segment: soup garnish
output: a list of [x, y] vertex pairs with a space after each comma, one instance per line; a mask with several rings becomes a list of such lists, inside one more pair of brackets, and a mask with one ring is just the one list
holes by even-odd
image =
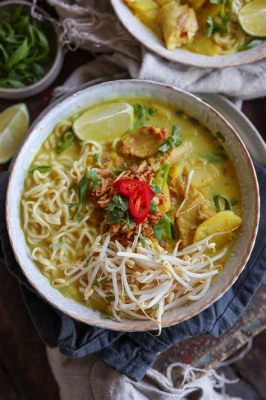
[[104, 105], [106, 115], [117, 104], [128, 104], [128, 109], [135, 110], [131, 125], [118, 135], [109, 127], [116, 114], [112, 114], [105, 127], [101, 120], [106, 141], [89, 139], [95, 133], [86, 127], [87, 141], [76, 138], [75, 128], [84, 114], [93, 115], [93, 109], [100, 110], [98, 105], [58, 123], [44, 143], [29, 169], [26, 179], [21, 204], [22, 224], [28, 246], [35, 262], [54, 287], [59, 289], [64, 295], [109, 315], [118, 321], [124, 318], [151, 319], [157, 321], [159, 329], [164, 313], [191, 301], [196, 301], [206, 294], [213, 280], [219, 277], [236, 241], [241, 220], [241, 197], [234, 167], [226, 152], [224, 135], [220, 132], [213, 134], [196, 119], [176, 109], [174, 105], [147, 98], [132, 98], [108, 100]]

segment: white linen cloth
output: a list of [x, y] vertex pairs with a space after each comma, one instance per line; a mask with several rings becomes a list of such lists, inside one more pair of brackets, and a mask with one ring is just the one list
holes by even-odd
[[[127, 70], [132, 78], [148, 79], [171, 84], [185, 90], [196, 93], [220, 93], [232, 98], [245, 100], [266, 96], [266, 59], [247, 65], [236, 67], [229, 67], [221, 69], [191, 67], [166, 60], [143, 48], [124, 28], [115, 16], [109, 1], [105, 0], [47, 0], [57, 11], [61, 18], [63, 28], [62, 35], [62, 41], [73, 48], [81, 47], [95, 53], [103, 52], [112, 54], [108, 59], [114, 68]], [[105, 68], [104, 60], [100, 58], [95, 73]], [[85, 74], [86, 66], [83, 71]]]
[[[190, 67], [165, 60], [143, 48], [122, 26], [116, 18], [108, 0], [46, 0], [56, 8], [61, 20], [61, 40], [70, 49], [74, 50], [79, 47], [86, 49], [94, 53], [105, 53], [98, 56], [92, 61], [78, 68], [67, 80], [63, 86], [56, 88], [55, 92], [56, 96], [66, 93], [95, 78], [127, 72], [133, 78], [148, 79], [168, 83], [190, 92], [220, 93], [235, 99], [249, 99], [266, 95], [266, 60], [237, 68], [213, 69], [209, 68], [205, 69]], [[226, 381], [223, 376], [219, 376], [214, 370], [208, 371], [201, 379], [194, 379], [194, 369], [183, 365], [184, 373], [184, 381], [180, 388], [175, 388], [172, 384], [170, 374], [167, 378], [151, 367], [141, 382], [136, 382], [121, 374], [106, 365], [92, 355], [87, 356], [81, 359], [70, 359], [61, 354], [58, 349], [47, 349], [47, 356], [60, 390], [61, 400], [186, 400], [188, 394], [201, 389], [199, 400], [240, 400], [242, 399], [227, 396], [222, 389], [222, 394], [216, 393], [215, 388], [223, 388]]]

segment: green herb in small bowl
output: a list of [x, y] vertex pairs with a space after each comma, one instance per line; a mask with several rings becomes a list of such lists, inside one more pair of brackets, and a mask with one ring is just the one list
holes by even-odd
[[32, 3], [22, 0], [8, 0], [0, 3], [0, 97], [5, 98], [24, 98], [38, 93], [46, 88], [56, 77], [62, 65], [63, 59], [63, 53], [59, 41], [55, 26], [51, 23], [46, 12], [37, 6], [36, 12], [43, 17], [41, 21], [38, 20], [31, 15], [31, 11]]

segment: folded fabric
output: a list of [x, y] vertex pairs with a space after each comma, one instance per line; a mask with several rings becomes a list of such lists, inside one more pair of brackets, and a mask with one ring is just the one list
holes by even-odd
[[[62, 28], [61, 40], [69, 47], [75, 49], [80, 47], [94, 53], [109, 53], [108, 59], [117, 69], [127, 71], [132, 78], [148, 79], [171, 84], [185, 90], [196, 93], [219, 93], [235, 99], [251, 99], [266, 96], [266, 59], [251, 64], [219, 69], [215, 68], [199, 68], [169, 61], [147, 50], [136, 41], [121, 24], [116, 17], [108, 0], [75, 0], [71, 2], [64, 0], [47, 0], [49, 4], [55, 7], [60, 17]], [[95, 70], [96, 75], [99, 69], [105, 68], [104, 60], [101, 61]]]
[[198, 315], [183, 323], [164, 329], [159, 337], [146, 332], [128, 333], [112, 331], [86, 325], [58, 312], [54, 309], [39, 296], [28, 283], [16, 261], [10, 245], [5, 222], [5, 198], [8, 179], [8, 173], [2, 173], [0, 177], [0, 239], [2, 252], [0, 256], [10, 272], [17, 278], [20, 283], [26, 306], [31, 316], [32, 320], [44, 343], [51, 347], [59, 347], [62, 353], [70, 357], [81, 357], [93, 353], [107, 364], [136, 381], [142, 379], [148, 368], [154, 361], [158, 353], [165, 350], [174, 344], [188, 337], [209, 334], [217, 337], [222, 334], [233, 325], [245, 308], [249, 301], [260, 285], [265, 275], [266, 249], [266, 189], [265, 184], [266, 168], [255, 163], [261, 194], [261, 217], [257, 239], [251, 256], [244, 270], [232, 288], [226, 292], [224, 296], [207, 309]]

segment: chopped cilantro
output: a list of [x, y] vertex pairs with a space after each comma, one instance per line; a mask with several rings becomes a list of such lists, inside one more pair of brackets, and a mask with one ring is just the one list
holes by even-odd
[[173, 234], [173, 224], [170, 218], [165, 214], [164, 214], [161, 219], [157, 225], [153, 225], [153, 229], [155, 236], [156, 240], [160, 242], [173, 239], [174, 235]]
[[252, 48], [264, 42], [265, 39], [263, 38], [253, 38], [251, 39], [250, 39], [246, 42], [243, 44], [243, 46], [238, 50], [243, 51], [244, 51]]
[[93, 286], [100, 286], [106, 282], [106, 281], [110, 279], [110, 277], [108, 276], [106, 276], [100, 279], [96, 280], [95, 279]]
[[224, 33], [228, 32], [228, 27], [229, 15], [224, 12], [223, 13], [223, 18], [221, 15], [221, 19], [223, 21], [220, 23], [215, 22], [213, 18], [209, 16], [206, 21], [207, 27], [207, 37], [211, 37], [215, 32], [220, 32]]
[[107, 219], [108, 224], [116, 224], [123, 220], [127, 211], [129, 207], [128, 200], [118, 195], [115, 195], [107, 207], [108, 212]]
[[128, 216], [126, 217], [128, 218], [123, 219], [124, 225], [123, 230], [128, 229], [132, 229], [134, 227], [135, 223], [133, 219]]
[[172, 126], [172, 134], [170, 138], [166, 139], [166, 141], [159, 147], [158, 151], [162, 152], [163, 153], [168, 151], [169, 149], [174, 148], [180, 145], [182, 141], [179, 134], [180, 130], [180, 126], [176, 124]]
[[90, 182], [91, 185], [93, 189], [96, 189], [99, 185], [101, 180], [100, 179], [98, 175], [96, 170], [94, 169], [90, 169], [90, 170], [86, 175], [86, 176]]
[[56, 144], [56, 152], [59, 153], [63, 152], [64, 151], [71, 146], [76, 141], [76, 137], [73, 131], [72, 130], [68, 130], [70, 131], [65, 132], [59, 139]]
[[140, 237], [142, 247], [145, 248], [146, 246], [146, 238], [143, 236]]
[[157, 207], [151, 199], [149, 211], [151, 213], [155, 213], [157, 211]]
[[159, 194], [161, 191], [161, 190], [158, 184], [153, 184], [152, 186], [151, 184], [152, 190], [155, 194]]
[[136, 129], [146, 124], [147, 121], [152, 117], [156, 115], [156, 109], [152, 107], [145, 106], [140, 104], [136, 104], [132, 107], [134, 107], [134, 117], [135, 121], [133, 127], [133, 129]]
[[115, 296], [111, 295], [110, 296], [106, 296], [105, 299], [106, 301], [111, 303], [112, 302], [115, 300]]
[[93, 160], [96, 164], [99, 160], [99, 156], [100, 154], [99, 153], [95, 153], [93, 156]]
[[120, 175], [125, 169], [126, 168], [121, 167], [119, 168], [117, 168], [112, 171], [113, 176], [116, 177]]

